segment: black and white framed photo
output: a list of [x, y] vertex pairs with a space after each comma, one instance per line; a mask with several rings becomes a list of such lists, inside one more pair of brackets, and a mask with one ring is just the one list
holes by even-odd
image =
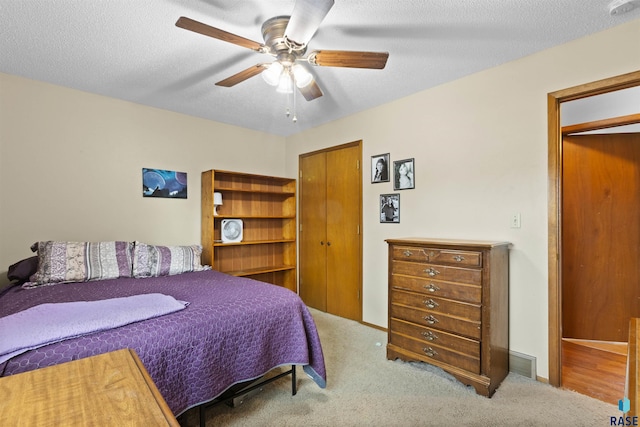
[[394, 174], [393, 186], [394, 190], [413, 189], [415, 188], [415, 170], [414, 157], [409, 159], [399, 160], [393, 162], [393, 176]]
[[389, 153], [385, 154], [376, 155], [371, 157], [371, 183], [390, 182], [389, 174], [389, 170], [390, 154]]
[[380, 194], [380, 223], [400, 223], [400, 194], [397, 193], [393, 194]]

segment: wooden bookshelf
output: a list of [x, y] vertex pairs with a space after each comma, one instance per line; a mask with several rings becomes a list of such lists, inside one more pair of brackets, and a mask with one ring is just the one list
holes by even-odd
[[[201, 238], [203, 249], [202, 261], [216, 270], [232, 275], [249, 277], [288, 288], [297, 293], [296, 250], [296, 180], [292, 179], [218, 170], [210, 170], [202, 173]], [[222, 243], [221, 224], [223, 219], [241, 219], [243, 223], [243, 238], [242, 242]], [[213, 192], [222, 193], [223, 204], [217, 208], [218, 215], [214, 217]]]

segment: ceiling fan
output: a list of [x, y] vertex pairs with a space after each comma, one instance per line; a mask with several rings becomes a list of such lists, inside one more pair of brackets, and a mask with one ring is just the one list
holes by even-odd
[[323, 95], [322, 91], [311, 74], [298, 62], [306, 62], [315, 66], [341, 67], [375, 69], [384, 69], [389, 55], [388, 52], [375, 52], [328, 50], [315, 50], [305, 56], [308, 43], [331, 8], [334, 4], [334, 0], [297, 0], [291, 16], [276, 16], [264, 22], [262, 29], [264, 43], [260, 43], [205, 24], [186, 17], [180, 17], [176, 23], [178, 27], [273, 56], [275, 60], [270, 63], [260, 63], [252, 66], [216, 83], [217, 86], [231, 87], [261, 73], [266, 82], [277, 87], [279, 92], [292, 93], [296, 86], [308, 102]]

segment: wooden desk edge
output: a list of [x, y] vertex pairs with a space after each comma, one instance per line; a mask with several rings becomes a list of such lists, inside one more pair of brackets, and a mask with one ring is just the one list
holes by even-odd
[[169, 426], [180, 427], [180, 426], [171, 410], [155, 385], [144, 365], [137, 354], [134, 349], [127, 349], [130, 353], [140, 372], [144, 379], [146, 384], [166, 419]]

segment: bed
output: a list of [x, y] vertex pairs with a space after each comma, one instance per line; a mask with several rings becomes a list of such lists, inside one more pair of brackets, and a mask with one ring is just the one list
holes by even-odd
[[[0, 294], [0, 320], [7, 320], [45, 306], [55, 306], [81, 301], [99, 304], [120, 299], [133, 302], [133, 297], [157, 295], [171, 297], [183, 306], [173, 312], [94, 332], [90, 332], [21, 350], [0, 363], [0, 376], [6, 376], [124, 348], [131, 348], [136, 351], [173, 413], [178, 416], [190, 408], [214, 401], [235, 386], [257, 379], [278, 367], [299, 365], [320, 387], [325, 388], [326, 375], [321, 345], [312, 316], [298, 295], [284, 288], [250, 279], [231, 276], [199, 266], [199, 256], [188, 262], [196, 267], [190, 271], [173, 270], [174, 274], [152, 274], [146, 277], [135, 274], [136, 242], [126, 245], [124, 259], [113, 261], [126, 267], [127, 262], [133, 263], [130, 276], [123, 267], [114, 278], [46, 283], [29, 282], [11, 287]], [[29, 321], [47, 323], [49, 314]], [[39, 252], [39, 273], [46, 262]], [[160, 262], [159, 251], [154, 262]], [[5, 325], [4, 334], [10, 334]], [[92, 257], [85, 252], [86, 259]]]

